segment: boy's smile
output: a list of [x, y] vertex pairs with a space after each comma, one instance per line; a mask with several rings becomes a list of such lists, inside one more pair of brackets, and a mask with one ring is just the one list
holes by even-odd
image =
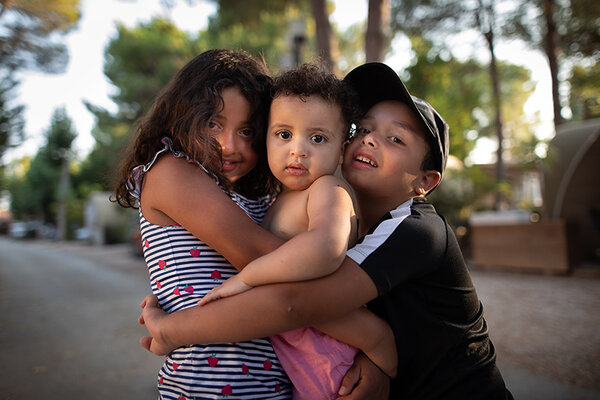
[[372, 158], [371, 154], [367, 152], [362, 150], [357, 150], [352, 156], [352, 165], [357, 168], [367, 168], [372, 167], [377, 168], [377, 162]]
[[309, 187], [317, 178], [334, 173], [341, 160], [345, 136], [344, 127], [340, 107], [326, 101], [318, 95], [301, 97], [296, 95], [282, 95], [276, 97], [271, 104], [267, 137], [267, 150], [269, 166], [274, 175], [283, 184], [283, 190], [303, 190]]

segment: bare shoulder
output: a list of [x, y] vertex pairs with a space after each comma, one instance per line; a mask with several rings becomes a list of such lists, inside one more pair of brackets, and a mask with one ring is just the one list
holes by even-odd
[[351, 190], [349, 184], [342, 179], [334, 175], [325, 175], [316, 179], [309, 188], [310, 192], [316, 191], [320, 192], [322, 191], [327, 192], [335, 190], [337, 188], [343, 189], [350, 194]]
[[326, 205], [330, 206], [341, 206], [346, 209], [351, 210], [354, 215], [355, 204], [353, 192], [349, 184], [339, 177], [332, 175], [327, 175], [316, 179], [308, 189], [308, 199], [309, 205], [314, 205], [321, 207]]
[[146, 176], [148, 184], [157, 183], [163, 188], [168, 187], [170, 188], [184, 186], [182, 187], [190, 186], [190, 184], [201, 184], [204, 182], [216, 188], [214, 179], [207, 174], [204, 170], [194, 163], [189, 162], [184, 159], [168, 154], [158, 159], [151, 169], [147, 172]]
[[160, 157], [144, 176], [141, 198], [142, 211], [148, 220], [157, 224], [166, 224], [172, 221], [182, 223], [177, 216], [177, 208], [188, 207], [198, 208], [198, 199], [207, 199], [212, 196], [222, 196], [222, 192], [213, 178], [197, 165], [169, 154]]

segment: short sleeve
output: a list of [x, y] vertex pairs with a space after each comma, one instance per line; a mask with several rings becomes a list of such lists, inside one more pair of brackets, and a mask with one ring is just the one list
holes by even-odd
[[445, 250], [443, 244], [433, 236], [431, 231], [419, 215], [410, 215], [410, 207], [395, 210], [390, 214], [365, 236], [352, 248], [347, 251], [347, 256], [357, 262], [373, 281], [377, 288], [380, 296], [388, 292], [405, 281], [416, 277], [423, 276], [439, 266], [442, 255]]

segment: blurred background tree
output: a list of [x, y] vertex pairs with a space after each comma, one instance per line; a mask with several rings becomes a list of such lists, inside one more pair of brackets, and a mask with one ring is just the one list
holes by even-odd
[[[96, 120], [92, 133], [95, 145], [82, 159], [72, 160], [69, 202], [75, 209], [65, 211], [77, 222], [86, 199], [92, 191], [111, 191], [120, 154], [133, 136], [137, 119], [147, 112], [155, 96], [179, 68], [195, 55], [210, 48], [243, 49], [264, 60], [273, 73], [303, 61], [318, 60], [340, 76], [367, 60], [384, 60], [389, 53], [392, 38], [407, 37], [412, 49], [405, 55], [410, 62], [400, 74], [412, 92], [430, 101], [448, 121], [451, 127], [451, 152], [453, 158], [443, 185], [432, 194], [437, 206], [455, 226], [463, 224], [471, 211], [490, 208], [490, 200], [500, 207], [493, 194], [502, 193], [501, 199], [515, 206], [511, 189], [504, 179], [504, 162], [522, 170], [536, 170], [544, 143], [533, 134], [538, 119], [524, 116], [523, 107], [535, 89], [529, 71], [523, 67], [495, 59], [497, 44], [516, 40], [547, 55], [555, 83], [569, 89], [555, 99], [555, 122], [560, 124], [563, 112], [570, 108], [572, 120], [600, 117], [598, 59], [600, 55], [597, 21], [600, 17], [599, 2], [592, 0], [472, 0], [468, 1], [428, 0], [370, 0], [365, 20], [342, 30], [329, 21], [335, 4], [324, 0], [209, 0], [218, 7], [205, 28], [192, 33], [182, 31], [168, 18], [160, 17], [131, 28], [120, 25], [105, 49], [104, 75], [114, 88], [111, 96], [117, 111], [109, 111], [91, 102], [85, 104]], [[38, 196], [46, 196], [46, 204], [56, 204], [56, 198], [50, 198], [41, 181], [56, 182], [57, 168], [47, 166], [46, 144], [34, 157], [16, 161], [11, 189], [15, 215], [25, 217], [40, 212]], [[4, 80], [0, 92], [0, 152], [9, 135], [17, 136], [23, 124], [19, 106], [9, 103], [12, 81]], [[472, 153], [479, 141], [495, 139], [498, 145], [495, 171], [473, 162]], [[458, 36], [480, 52], [458, 58], [452, 46]], [[36, 216], [48, 221], [56, 221], [56, 205]], [[21, 61], [34, 57], [15, 57], [9, 65], [32, 66]], [[166, 9], [175, 7], [177, 0], [160, 0]], [[78, 1], [65, 1], [68, 10], [78, 10]], [[11, 8], [3, 1], [0, 23]]]
[[12, 198], [11, 209], [16, 219], [24, 220], [35, 220], [55, 224], [65, 224], [66, 216], [66, 204], [70, 191], [68, 178], [71, 147], [76, 135], [72, 127], [72, 122], [63, 107], [55, 110], [49, 129], [45, 133], [45, 143], [37, 152], [30, 162], [26, 159], [23, 163], [24, 170], [10, 177], [8, 186]]
[[23, 139], [23, 106], [14, 103], [15, 90], [19, 82], [19, 72], [25, 70], [37, 70], [47, 73], [63, 72], [68, 62], [68, 52], [63, 42], [64, 36], [75, 27], [80, 17], [80, 0], [0, 0], [0, 7], [0, 191], [6, 186], [3, 182], [5, 161], [3, 157], [7, 149], [19, 145]]

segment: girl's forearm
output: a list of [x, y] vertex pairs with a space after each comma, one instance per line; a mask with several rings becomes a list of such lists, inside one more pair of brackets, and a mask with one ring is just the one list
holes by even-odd
[[364, 307], [360, 307], [337, 319], [316, 325], [315, 328], [320, 330], [330, 336], [361, 350], [380, 368], [389, 376], [393, 377], [396, 375], [397, 363], [397, 353], [394, 336], [392, 331], [388, 324], [383, 320]]
[[200, 307], [195, 307], [173, 313], [161, 319], [159, 330], [163, 340], [176, 346], [197, 343], [206, 343], [250, 340], [272, 335], [301, 327], [313, 325], [343, 315], [376, 297], [377, 291], [372, 281], [360, 267], [347, 257], [343, 264], [335, 273], [320, 279], [302, 282], [261, 286], [238, 295], [222, 299]]

